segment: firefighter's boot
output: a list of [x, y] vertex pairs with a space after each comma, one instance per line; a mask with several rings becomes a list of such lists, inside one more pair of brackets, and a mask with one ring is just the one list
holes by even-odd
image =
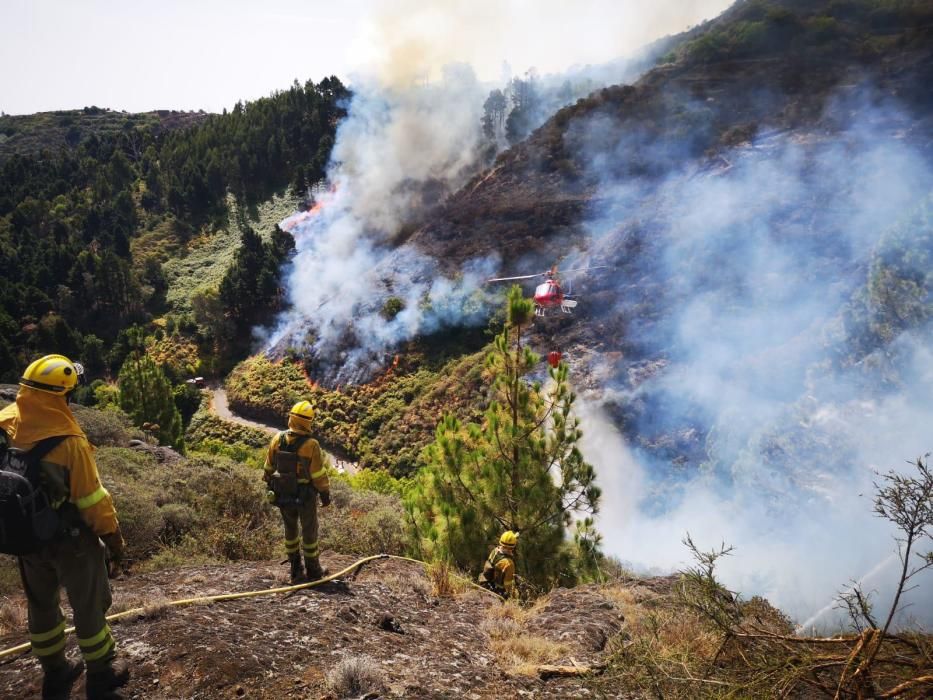
[[305, 582], [305, 579], [300, 556], [299, 554], [289, 556], [290, 570], [290, 576], [291, 584], [294, 585]]
[[127, 661], [119, 660], [103, 669], [88, 672], [86, 682], [86, 700], [117, 700], [121, 697], [117, 691], [128, 682], [130, 673]]
[[59, 664], [45, 669], [42, 688], [42, 700], [65, 700], [69, 697], [72, 686], [84, 670], [83, 662], [66, 660], [63, 664]]
[[307, 574], [307, 581], [316, 581], [323, 578], [328, 574], [327, 570], [321, 567], [318, 557], [305, 557], [305, 566]]

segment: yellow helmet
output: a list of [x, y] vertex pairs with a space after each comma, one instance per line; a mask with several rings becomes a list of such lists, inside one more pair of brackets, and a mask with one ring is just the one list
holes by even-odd
[[83, 374], [83, 368], [81, 364], [73, 362], [63, 355], [53, 354], [43, 357], [31, 363], [26, 369], [18, 383], [24, 386], [47, 393], [62, 395], [66, 394], [75, 388]]
[[306, 399], [295, 404], [291, 410], [290, 414], [309, 420], [313, 419], [315, 411], [311, 403]]
[[518, 533], [511, 531], [507, 531], [501, 535], [499, 542], [500, 546], [510, 547], [514, 547], [517, 545], [518, 537]]

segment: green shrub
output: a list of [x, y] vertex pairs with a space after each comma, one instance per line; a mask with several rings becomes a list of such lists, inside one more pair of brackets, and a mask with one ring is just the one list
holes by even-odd
[[209, 412], [205, 403], [193, 417], [186, 431], [185, 440], [194, 449], [199, 449], [202, 444], [213, 442], [225, 445], [237, 445], [249, 448], [265, 448], [269, 443], [271, 436], [262, 430], [224, 420]]
[[181, 458], [160, 464], [147, 452], [115, 448], [101, 448], [96, 455], [102, 480], [112, 494], [127, 544], [129, 558], [138, 562], [152, 557], [146, 568], [177, 561], [222, 561], [228, 559], [266, 559], [275, 556], [281, 543], [281, 527], [277, 513], [265, 501], [265, 486], [255, 470], [222, 456], [197, 454], [188, 459]]
[[405, 308], [404, 301], [398, 297], [390, 296], [385, 302], [380, 310], [380, 315], [387, 321], [391, 321]]
[[171, 502], [164, 505], [161, 509], [163, 526], [160, 538], [164, 544], [169, 545], [177, 543], [186, 535], [194, 530], [199, 523], [199, 516], [188, 504]]
[[202, 399], [202, 393], [196, 386], [186, 383], [173, 386], [173, 397], [175, 405], [181, 416], [183, 425], [188, 426], [195, 413], [199, 410]]
[[241, 362], [230, 374], [225, 383], [231, 408], [245, 415], [252, 416], [272, 422], [284, 422], [288, 412], [297, 401], [308, 399], [320, 392], [309, 385], [300, 365], [289, 361], [276, 362], [263, 355], [257, 355]]
[[252, 447], [238, 443], [229, 444], [215, 439], [207, 439], [198, 444], [197, 451], [204, 452], [213, 455], [221, 455], [242, 464], [258, 469], [262, 468], [265, 462], [265, 449]]
[[160, 490], [154, 482], [140, 478], [144, 472], [157, 468], [155, 460], [147, 454], [126, 449], [108, 448], [97, 451], [97, 462], [101, 477], [113, 498], [124, 537], [127, 543], [127, 559], [140, 560], [152, 555], [160, 546], [164, 523], [159, 506]]
[[320, 523], [320, 541], [322, 549], [331, 549], [342, 553], [363, 556], [382, 553], [405, 554], [405, 516], [399, 496], [382, 494], [370, 491], [357, 491], [351, 488], [347, 482], [341, 479], [333, 479], [331, 485], [332, 507], [319, 509]]
[[385, 470], [378, 470], [362, 469], [358, 473], [348, 477], [349, 484], [355, 491], [370, 491], [386, 495], [393, 495], [402, 497], [410, 484], [410, 479], [394, 477]]
[[[322, 446], [372, 469], [386, 469], [394, 476], [407, 476], [417, 469], [420, 450], [433, 439], [438, 417], [447, 410], [463, 418], [470, 418], [480, 411], [484, 393], [481, 374], [484, 352], [457, 356], [448, 360], [450, 348], [435, 338], [440, 347], [431, 347], [432, 364], [426, 360], [427, 350], [401, 353], [384, 376], [369, 384], [332, 391], [309, 385], [301, 365], [288, 361], [275, 362], [264, 356], [255, 356], [240, 363], [227, 379], [226, 386], [231, 407], [240, 414], [275, 423], [282, 422], [293, 404], [302, 399], [309, 399], [317, 409], [311, 430]], [[205, 419], [198, 413], [193, 420], [186, 439], [191, 443], [218, 436], [207, 434]], [[423, 339], [422, 343], [428, 348], [432, 339]], [[227, 442], [242, 442], [246, 441], [227, 438]], [[265, 436], [260, 446], [267, 444], [269, 437]]]
[[72, 409], [76, 419], [90, 442], [97, 446], [125, 446], [133, 438], [140, 438], [142, 434], [132, 426], [130, 419], [124, 412], [115, 407], [107, 407], [101, 410], [74, 405]]
[[101, 409], [112, 407], [119, 408], [119, 388], [115, 385], [98, 380], [93, 387], [94, 398], [96, 407]]

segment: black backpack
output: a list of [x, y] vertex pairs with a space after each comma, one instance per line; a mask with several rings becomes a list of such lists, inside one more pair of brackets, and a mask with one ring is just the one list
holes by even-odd
[[287, 442], [287, 431], [279, 434], [279, 442], [275, 465], [276, 469], [271, 482], [271, 487], [276, 496], [276, 505], [300, 505], [303, 501], [302, 494], [298, 484], [299, 472], [299, 462], [298, 451], [310, 436], [300, 434], [290, 447]]
[[59, 514], [52, 506], [40, 480], [40, 460], [64, 440], [66, 436], [57, 436], [44, 439], [27, 451], [11, 447], [5, 430], [0, 430], [0, 553], [19, 555], [36, 553], [61, 532], [61, 522]]

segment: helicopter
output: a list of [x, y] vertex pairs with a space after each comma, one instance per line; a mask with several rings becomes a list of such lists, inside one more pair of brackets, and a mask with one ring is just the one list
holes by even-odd
[[[505, 277], [489, 279], [486, 283], [491, 283], [507, 281], [515, 281], [543, 277], [545, 281], [536, 286], [534, 294], [535, 316], [544, 317], [556, 309], [566, 314], [571, 314], [577, 305], [577, 300], [571, 298], [571, 288], [565, 294], [560, 282], [556, 264], [546, 272], [520, 276]], [[583, 272], [608, 266], [594, 266], [590, 267], [566, 270], [565, 273]]]

